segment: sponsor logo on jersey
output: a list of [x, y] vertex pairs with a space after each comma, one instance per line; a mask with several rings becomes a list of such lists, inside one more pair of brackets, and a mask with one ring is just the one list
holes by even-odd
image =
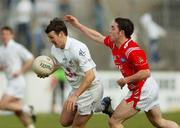
[[85, 51], [84, 51], [80, 49], [79, 52], [80, 57], [81, 56], [85, 56], [86, 55]]

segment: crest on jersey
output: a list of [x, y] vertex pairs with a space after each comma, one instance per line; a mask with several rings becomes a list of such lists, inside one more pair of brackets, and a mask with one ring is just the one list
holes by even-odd
[[81, 56], [85, 56], [86, 54], [86, 52], [80, 49], [79, 52], [80, 57]]
[[122, 63], [125, 63], [126, 59], [123, 57], [121, 57], [120, 60]]
[[74, 65], [72, 60], [71, 59], [68, 63], [69, 68], [70, 67], [73, 67]]
[[138, 58], [139, 63], [143, 63], [144, 61], [139, 55]]
[[67, 58], [63, 57], [63, 61], [67, 61]]

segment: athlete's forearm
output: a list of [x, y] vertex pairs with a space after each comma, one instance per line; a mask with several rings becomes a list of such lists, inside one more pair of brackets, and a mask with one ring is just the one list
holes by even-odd
[[22, 74], [23, 73], [30, 69], [32, 65], [34, 58], [30, 59], [28, 59], [23, 65], [21, 69]]
[[3, 71], [4, 69], [4, 67], [0, 66], [0, 71]]
[[78, 97], [91, 86], [92, 81], [95, 79], [95, 75], [93, 69], [90, 70], [85, 73], [85, 74], [84, 78], [79, 87], [74, 93], [74, 95], [76, 95]]
[[102, 43], [104, 42], [105, 36], [104, 36], [98, 32], [81, 24], [80, 23], [76, 25], [76, 29], [77, 28], [90, 38], [97, 42]]
[[131, 76], [129, 76], [124, 78], [126, 82], [126, 83], [137, 82], [139, 81], [147, 78], [150, 77], [150, 70], [148, 69], [144, 70], [139, 71], [135, 74]]

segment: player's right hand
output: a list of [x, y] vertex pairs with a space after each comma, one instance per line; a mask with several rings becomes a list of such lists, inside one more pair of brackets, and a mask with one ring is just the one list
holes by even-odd
[[117, 82], [121, 89], [126, 85], [124, 84], [127, 84], [124, 78], [119, 78], [121, 79], [117, 80]]
[[77, 18], [71, 15], [67, 15], [63, 17], [65, 18], [63, 19], [67, 22], [68, 22], [72, 25], [76, 27], [79, 25], [77, 24], [80, 24]]
[[38, 75], [36, 76], [40, 78], [45, 78], [49, 76], [49, 75], [44, 76]]

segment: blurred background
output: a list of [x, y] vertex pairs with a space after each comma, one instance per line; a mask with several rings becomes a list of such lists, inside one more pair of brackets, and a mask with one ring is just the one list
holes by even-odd
[[[178, 50], [180, 44], [178, 43], [180, 39], [179, 35], [180, 21], [180, 0], [157, 0], [153, 1], [141, 0], [115, 0], [111, 1], [105, 0], [85, 0], [87, 1], [79, 0], [0, 0], [0, 26], [9, 25], [15, 29], [16, 33], [16, 40], [21, 43], [29, 49], [36, 56], [49, 51], [50, 44], [49, 43], [46, 36], [44, 34], [44, 28], [49, 22], [52, 18], [57, 17], [62, 17], [66, 14], [71, 14], [77, 17], [82, 23], [99, 31], [105, 34], [108, 34], [108, 28], [113, 18], [120, 16], [130, 18], [134, 22], [135, 26], [135, 31], [134, 35], [137, 42], [145, 49], [149, 56], [149, 61], [153, 63], [152, 69], [161, 70], [170, 70], [176, 71], [180, 69], [179, 48]], [[112, 67], [111, 59], [111, 55], [107, 49], [98, 45], [89, 43], [93, 41], [87, 39], [80, 33], [69, 26], [70, 35], [81, 40], [88, 45], [92, 53], [91, 53], [97, 65], [99, 70], [110, 70], [114, 69], [114, 64]], [[159, 55], [159, 59], [154, 61], [151, 55], [151, 45], [149, 42], [149, 35], [146, 29], [143, 24], [143, 15], [145, 24], [151, 26], [152, 24], [146, 21], [147, 13], [156, 25], [156, 33], [160, 31], [157, 27], [161, 27], [165, 33], [160, 32], [160, 34], [155, 37], [159, 40], [157, 44]], [[106, 53], [107, 57], [101, 57]]]
[[[44, 32], [46, 26], [52, 18], [57, 17], [63, 18], [64, 15], [71, 14], [75, 16], [84, 24], [106, 35], [108, 34], [108, 29], [110, 24], [115, 17], [126, 17], [131, 19], [134, 23], [135, 27], [135, 31], [132, 38], [146, 51], [151, 68], [153, 72], [153, 75], [160, 85], [160, 103], [163, 112], [180, 112], [180, 61], [179, 57], [180, 53], [179, 46], [180, 48], [180, 0], [152, 0], [154, 1], [146, 0], [0, 0], [0, 27], [6, 25], [10, 26], [14, 29], [16, 36], [16, 41], [22, 44], [33, 53], [35, 57], [45, 54], [49, 56], [51, 44], [48, 41], [48, 39]], [[126, 93], [127, 89], [120, 90], [115, 82], [117, 78], [121, 77], [121, 74], [116, 69], [111, 56], [110, 50], [105, 47], [93, 42], [87, 38], [81, 33], [67, 24], [69, 33], [69, 35], [83, 42], [87, 45], [96, 64], [105, 88], [105, 95], [111, 96], [113, 100], [113, 106], [115, 107]], [[36, 76], [31, 70], [26, 75], [26, 79], [28, 85], [24, 102], [34, 105], [38, 113], [48, 113], [52, 112], [52, 105], [53, 98], [52, 83], [53, 76], [43, 80], [36, 77]], [[61, 101], [63, 100], [61, 97], [67, 97], [70, 88], [65, 81], [64, 96], [61, 96], [62, 92], [59, 92], [59, 96], [56, 97], [55, 109], [55, 113], [59, 113], [61, 109]], [[3, 73], [0, 72], [0, 94], [2, 94], [4, 86], [6, 85], [6, 80]], [[180, 124], [180, 114], [178, 120]], [[0, 121], [0, 127], [1, 125], [1, 119]]]

